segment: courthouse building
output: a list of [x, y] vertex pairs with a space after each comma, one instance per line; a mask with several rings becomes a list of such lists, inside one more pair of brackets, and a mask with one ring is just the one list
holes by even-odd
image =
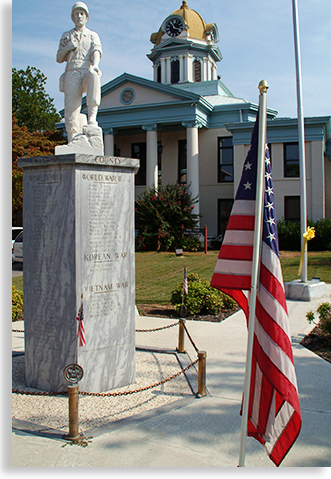
[[[152, 81], [125, 73], [102, 86], [102, 98], [97, 120], [104, 133], [105, 155], [140, 158], [140, 169], [136, 177], [136, 195], [154, 185], [157, 177], [165, 183], [188, 183], [192, 197], [199, 196], [199, 201], [194, 210], [201, 214], [200, 225], [208, 225], [208, 237], [215, 237], [223, 231], [230, 212], [241, 173], [243, 163], [249, 147], [251, 134], [258, 109], [257, 103], [235, 97], [219, 78], [216, 65], [222, 60], [222, 54], [217, 44], [219, 40], [217, 25], [213, 23], [206, 23], [198, 13], [188, 7], [187, 2], [183, 1], [181, 7], [165, 18], [157, 32], [151, 34], [150, 39], [153, 47], [148, 55], [154, 72]], [[300, 189], [297, 118], [278, 118], [276, 109], [267, 108], [267, 140], [270, 147], [277, 214], [277, 219], [300, 220]], [[331, 143], [330, 136], [331, 116], [305, 118], [305, 141], [308, 217], [314, 221], [326, 217], [331, 218]]]

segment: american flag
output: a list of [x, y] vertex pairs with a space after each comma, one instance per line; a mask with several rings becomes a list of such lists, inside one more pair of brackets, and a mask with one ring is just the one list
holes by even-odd
[[184, 267], [184, 272], [183, 289], [183, 294], [188, 294], [188, 286], [187, 277], [186, 264]]
[[76, 318], [79, 322], [78, 328], [78, 332], [79, 346], [82, 346], [86, 344], [85, 332], [84, 323], [83, 301], [83, 299], [82, 297], [81, 305], [77, 318]]
[[[291, 448], [299, 434], [301, 427], [301, 415], [295, 369], [294, 366], [288, 315], [279, 255], [274, 196], [269, 151], [266, 144], [265, 161], [265, 177], [262, 243], [259, 268], [259, 277], [255, 316], [252, 365], [248, 414], [247, 435], [255, 437], [264, 446], [271, 460], [278, 466]], [[257, 169], [258, 118], [253, 130], [250, 149], [244, 163], [242, 175], [222, 245], [211, 282], [211, 286], [223, 291], [237, 301], [249, 320], [249, 294], [251, 285]]]

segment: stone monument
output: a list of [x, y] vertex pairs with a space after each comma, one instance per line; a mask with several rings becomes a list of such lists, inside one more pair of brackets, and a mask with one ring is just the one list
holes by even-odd
[[[103, 155], [104, 151], [103, 145], [102, 130], [98, 125], [96, 118], [101, 99], [101, 86], [100, 82], [101, 74], [99, 64], [102, 53], [102, 47], [98, 34], [85, 27], [89, 19], [89, 10], [85, 3], [79, 1], [72, 6], [71, 18], [75, 25], [72, 30], [64, 32], [60, 41], [56, 59], [58, 63], [66, 62], [65, 72], [60, 76], [60, 89], [65, 95], [65, 126], [68, 138], [68, 145], [62, 145], [55, 148], [55, 154], [64, 154], [80, 152]], [[86, 93], [86, 102], [88, 110], [88, 119], [85, 114], [81, 114], [81, 102], [83, 93]]]
[[64, 367], [74, 362], [78, 323], [76, 319], [83, 293], [83, 304], [86, 345], [78, 348], [78, 362], [85, 372], [79, 386], [82, 391], [99, 392], [130, 384], [135, 382], [135, 314], [134, 175], [138, 168], [139, 160], [128, 158], [74, 154], [19, 159], [19, 164], [23, 169], [24, 269], [25, 351], [27, 386], [50, 391], [64, 391], [68, 387], [63, 375]]
[[[96, 120], [101, 95], [99, 62], [102, 51], [98, 35], [85, 27], [90, 14], [84, 2], [76, 2], [72, 9], [71, 17], [76, 27], [62, 35], [57, 55], [57, 62], [67, 62], [66, 69], [60, 80], [60, 88], [65, 94], [65, 123], [69, 144], [56, 147], [54, 156], [22, 158], [17, 162], [23, 169], [24, 274], [25, 357], [27, 386], [50, 391], [65, 391], [67, 387], [63, 369], [77, 361], [85, 373], [79, 387], [86, 392], [100, 392], [135, 383], [135, 304], [134, 175], [140, 166], [137, 159], [103, 156], [102, 131]], [[86, 344], [77, 348], [78, 313], [82, 303]], [[87, 94], [88, 118], [80, 113], [83, 92]]]

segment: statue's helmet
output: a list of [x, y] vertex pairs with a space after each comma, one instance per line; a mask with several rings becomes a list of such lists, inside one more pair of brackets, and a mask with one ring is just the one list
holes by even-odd
[[89, 11], [87, 6], [84, 2], [78, 1], [73, 5], [71, 13], [71, 18], [73, 22], [74, 20], [74, 19], [73, 15], [75, 10], [79, 8], [84, 10], [85, 11], [87, 16], [87, 20], [89, 20]]

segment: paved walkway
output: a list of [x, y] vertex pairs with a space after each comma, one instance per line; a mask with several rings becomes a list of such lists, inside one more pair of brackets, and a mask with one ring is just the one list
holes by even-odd
[[[198, 348], [207, 352], [207, 381], [208, 395], [204, 398], [174, 403], [164, 409], [157, 409], [114, 424], [100, 431], [86, 448], [71, 446], [62, 447], [63, 441], [14, 430], [12, 436], [12, 465], [22, 467], [234, 467], [238, 464], [241, 418], [239, 413], [244, 380], [246, 342], [247, 334], [244, 316], [241, 310], [221, 323], [187, 321], [186, 325]], [[283, 462], [282, 467], [331, 467], [331, 364], [320, 358], [299, 344], [300, 340], [312, 329], [305, 318], [306, 312], [316, 308], [321, 302], [330, 300], [331, 285], [327, 285], [327, 297], [311, 302], [288, 301], [289, 314], [302, 415], [302, 430], [296, 442]], [[177, 347], [177, 327], [150, 334], [137, 333], [136, 344], [140, 346], [153, 346], [171, 348]], [[260, 444], [252, 438], [247, 438], [246, 467], [274, 467]], [[139, 317], [136, 324], [137, 329], [156, 327], [173, 322], [163, 318]], [[187, 339], [185, 345], [191, 358], [195, 360], [196, 354]], [[13, 348], [20, 347], [17, 341]]]

